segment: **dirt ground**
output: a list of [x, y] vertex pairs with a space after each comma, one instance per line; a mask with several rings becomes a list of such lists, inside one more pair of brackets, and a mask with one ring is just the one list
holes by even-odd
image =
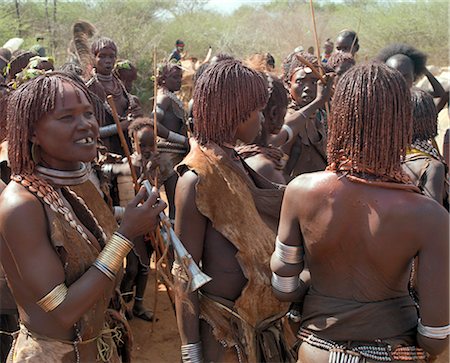
[[[156, 316], [158, 320], [153, 324], [137, 318], [133, 318], [130, 322], [134, 337], [133, 354], [133, 363], [177, 363], [181, 362], [180, 351], [180, 340], [177, 329], [175, 315], [163, 284], [159, 284], [157, 294], [158, 298], [156, 310]], [[145, 295], [145, 299], [146, 307], [153, 309], [154, 286], [155, 276], [153, 268], [152, 270]], [[433, 363], [450, 363], [449, 348]]]
[[[154, 323], [145, 321], [134, 317], [130, 322], [134, 337], [133, 352], [133, 363], [144, 363], [148, 362], [155, 363], [176, 363], [181, 362], [180, 349], [180, 340], [177, 329], [175, 315], [173, 310], [164, 285], [159, 284], [157, 295], [156, 317], [158, 320]], [[155, 291], [155, 275], [154, 270], [152, 268], [144, 298], [145, 306], [153, 310]]]
[[[129, 322], [134, 333], [133, 362], [138, 363], [176, 363], [180, 362], [180, 355], [179, 350], [180, 344], [180, 340], [177, 329], [175, 315], [163, 284], [159, 284], [157, 293], [158, 299], [156, 310], [156, 316], [158, 320], [154, 324], [135, 318]], [[445, 130], [450, 126], [447, 107], [439, 114], [439, 134], [436, 140], [441, 149]], [[145, 296], [145, 303], [147, 307], [153, 309], [154, 294], [155, 288], [155, 276], [154, 269], [152, 268]], [[448, 348], [445, 353], [438, 358], [434, 363], [450, 363], [449, 350]]]

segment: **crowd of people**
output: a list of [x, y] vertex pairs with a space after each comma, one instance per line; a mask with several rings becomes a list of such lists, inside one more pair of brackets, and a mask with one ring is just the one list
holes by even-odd
[[[119, 59], [119, 46], [107, 37], [94, 37], [91, 25], [82, 22], [76, 24], [68, 62], [56, 69], [54, 59], [31, 52], [0, 49], [0, 142], [0, 226], [1, 362], [130, 362], [132, 333], [127, 321], [133, 316], [150, 322], [156, 317], [144, 300], [153, 253], [173, 302], [181, 342], [180, 353], [182, 362], [299, 362], [304, 363], [431, 362], [449, 346], [449, 204], [448, 163], [436, 143], [438, 114], [448, 103], [448, 93], [426, 67], [426, 55], [408, 44], [388, 44], [372, 61], [358, 62], [359, 39], [355, 31], [345, 30], [324, 43], [322, 55], [296, 47], [278, 69], [271, 53], [254, 54], [243, 60], [221, 52], [204, 62], [195, 73], [193, 96], [187, 105], [177, 96], [182, 84], [184, 42], [177, 39], [173, 52], [156, 68], [152, 112], [147, 115], [141, 102], [132, 92], [138, 70], [129, 59]], [[421, 75], [427, 76], [433, 91], [428, 92], [413, 86]], [[207, 277], [197, 284], [197, 270]], [[174, 244], [176, 238], [186, 251]], [[142, 185], [151, 182], [152, 191]]]

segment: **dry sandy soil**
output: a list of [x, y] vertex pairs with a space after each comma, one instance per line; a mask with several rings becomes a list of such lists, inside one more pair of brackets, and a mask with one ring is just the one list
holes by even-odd
[[[180, 339], [177, 330], [175, 316], [169, 299], [168, 298], [164, 285], [160, 284], [157, 293], [158, 299], [156, 311], [157, 320], [154, 324], [135, 318], [129, 321], [134, 334], [133, 357], [133, 363], [177, 363], [181, 362], [179, 353]], [[152, 269], [145, 296], [146, 305], [149, 309], [153, 307], [154, 285], [154, 270]], [[449, 349], [433, 363], [449, 363]]]
[[[133, 362], [138, 363], [176, 363], [180, 362], [180, 356], [179, 352], [180, 342], [176, 324], [175, 316], [164, 286], [160, 284], [157, 291], [158, 301], [156, 311], [156, 316], [158, 320], [154, 324], [135, 318], [129, 322], [134, 333]], [[450, 125], [447, 107], [439, 114], [439, 134], [436, 140], [442, 152], [442, 144], [445, 131]], [[152, 269], [145, 296], [146, 306], [153, 309], [153, 302], [155, 287], [155, 278], [154, 269]], [[435, 363], [450, 363], [448, 348], [445, 354], [439, 357]]]
[[[145, 321], [134, 317], [130, 322], [134, 337], [133, 354], [133, 363], [144, 363], [148, 362], [155, 363], [176, 363], [181, 362], [180, 352], [180, 341], [177, 329], [174, 311], [173, 310], [164, 285], [159, 284], [158, 288], [157, 297], [156, 316], [158, 320], [154, 323]], [[152, 268], [145, 295], [145, 306], [153, 310], [153, 306], [155, 293], [155, 274]]]

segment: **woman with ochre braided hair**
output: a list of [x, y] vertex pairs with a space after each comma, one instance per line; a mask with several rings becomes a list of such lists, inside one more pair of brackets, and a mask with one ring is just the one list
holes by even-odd
[[[448, 345], [449, 325], [449, 274], [448, 213], [434, 201], [422, 195], [403, 172], [400, 163], [411, 141], [412, 128], [410, 92], [401, 74], [383, 64], [371, 63], [353, 67], [344, 74], [337, 85], [331, 108], [327, 149], [328, 167], [326, 171], [302, 174], [289, 184], [284, 196], [275, 250], [271, 261], [273, 289], [281, 301], [303, 301], [302, 321], [298, 336], [301, 341], [298, 357], [299, 362], [329, 363], [394, 362], [424, 362], [432, 355], [440, 354]], [[417, 276], [418, 307], [410, 295], [408, 284], [412, 279]], [[310, 281], [301, 281], [299, 275], [306, 263], [310, 272]], [[417, 256], [419, 264], [414, 274], [413, 260]]]
[[132, 247], [133, 238], [153, 230], [156, 225], [159, 212], [166, 207], [154, 193], [147, 198], [143, 188], [127, 207], [120, 227], [115, 232], [102, 213], [96, 213], [104, 203], [98, 194], [98, 200], [82, 200], [69, 188], [88, 182], [89, 164], [97, 156], [98, 125], [92, 100], [87, 88], [61, 73], [49, 73], [29, 81], [11, 95], [8, 102], [8, 120], [9, 158], [12, 171], [12, 180], [1, 195], [0, 228], [1, 262], [18, 306], [21, 327], [15, 338], [9, 359], [13, 362], [97, 362], [119, 362], [114, 340], [115, 331], [105, 323], [105, 312], [121, 269], [123, 259]]

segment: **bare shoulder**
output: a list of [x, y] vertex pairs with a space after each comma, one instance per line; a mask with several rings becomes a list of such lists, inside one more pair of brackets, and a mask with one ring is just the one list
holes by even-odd
[[254, 170], [265, 177], [270, 180], [273, 176], [274, 171], [275, 167], [272, 161], [271, 162], [268, 158], [261, 154], [257, 154], [246, 159], [245, 160], [246, 163]]
[[24, 187], [14, 182], [10, 182], [3, 192], [0, 196], [0, 205], [2, 206], [0, 209], [0, 230], [2, 233], [7, 235], [13, 231], [24, 227], [32, 229], [38, 224], [42, 223], [45, 219], [44, 211], [42, 205], [36, 197], [25, 189]]
[[157, 98], [157, 103], [160, 108], [164, 110], [167, 110], [171, 104], [171, 99], [166, 95], [162, 93], [158, 93]]
[[440, 231], [448, 236], [449, 222], [449, 214], [445, 208], [433, 199], [422, 195], [414, 195], [414, 198], [411, 200], [410, 211], [414, 219], [420, 222], [418, 228], [421, 232], [426, 233], [430, 237], [430, 232], [434, 234]]
[[198, 181], [198, 176], [194, 171], [190, 170], [187, 170], [181, 174], [178, 179], [177, 184], [177, 190], [180, 189], [180, 191], [185, 191], [193, 190], [195, 193], [195, 187]]
[[330, 190], [334, 184], [338, 181], [338, 177], [335, 173], [327, 171], [319, 171], [321, 172], [307, 173], [298, 176], [289, 183], [287, 189], [292, 193], [296, 193], [305, 194], [313, 196], [318, 194], [322, 194]]
[[195, 204], [196, 186], [198, 181], [198, 177], [196, 173], [190, 170], [187, 170], [179, 176], [176, 187], [175, 200], [177, 208], [181, 205], [190, 204]]

